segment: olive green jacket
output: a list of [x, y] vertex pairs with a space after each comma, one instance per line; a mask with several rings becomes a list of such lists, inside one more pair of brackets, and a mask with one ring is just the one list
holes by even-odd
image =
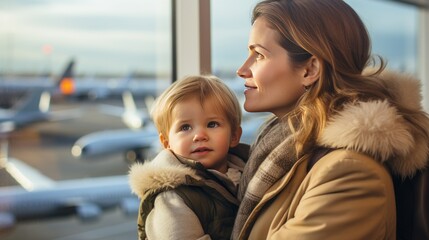
[[[235, 196], [237, 187], [225, 176], [215, 170], [207, 170], [198, 162], [180, 157], [168, 150], [163, 150], [156, 158], [149, 162], [142, 164], [136, 164], [131, 167], [130, 174], [130, 184], [133, 192], [139, 196], [141, 203], [138, 218], [138, 227], [139, 239], [229, 239], [232, 229], [235, 216], [239, 203]], [[242, 170], [245, 163], [235, 155], [229, 155], [230, 164]]]

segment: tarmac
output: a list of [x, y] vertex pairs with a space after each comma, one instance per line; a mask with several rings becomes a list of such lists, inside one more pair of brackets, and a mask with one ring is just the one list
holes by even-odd
[[[119, 117], [108, 116], [98, 111], [99, 104], [121, 105], [121, 99], [116, 100], [100, 101], [92, 102], [88, 101], [53, 103], [52, 111], [63, 109], [82, 108], [82, 115], [74, 119], [57, 122], [44, 122], [13, 132], [7, 137], [9, 144], [9, 156], [20, 160], [37, 169], [42, 173], [50, 178], [58, 181], [64, 180], [128, 174], [129, 164], [124, 160], [123, 153], [120, 153], [88, 160], [74, 158], [71, 154], [71, 147], [78, 138], [89, 133], [104, 130], [126, 128]], [[104, 212], [100, 218], [93, 221], [84, 222], [75, 216], [62, 217], [46, 219], [29, 220], [17, 223], [14, 228], [0, 233], [0, 240], [19, 240], [23, 239], [44, 240], [90, 240], [101, 239], [106, 240], [137, 239], [137, 229], [136, 222], [137, 216], [128, 216], [122, 213], [120, 209], [112, 209]], [[0, 169], [0, 187], [6, 186], [17, 185], [17, 183], [4, 169]], [[141, 106], [142, 102], [137, 102], [137, 106]]]

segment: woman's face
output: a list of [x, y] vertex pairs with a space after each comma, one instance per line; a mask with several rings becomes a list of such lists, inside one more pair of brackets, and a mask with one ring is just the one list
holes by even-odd
[[280, 36], [278, 32], [271, 28], [269, 26], [264, 18], [258, 18], [254, 23], [251, 30], [248, 47], [249, 51], [248, 57], [241, 67], [237, 71], [238, 75], [244, 79], [246, 88], [244, 92], [245, 96], [244, 107], [246, 111], [253, 112], [271, 112], [279, 117], [283, 116], [294, 108], [297, 101], [305, 91], [303, 82], [306, 72], [304, 67], [297, 67], [293, 66], [286, 50], [279, 45], [278, 40]]

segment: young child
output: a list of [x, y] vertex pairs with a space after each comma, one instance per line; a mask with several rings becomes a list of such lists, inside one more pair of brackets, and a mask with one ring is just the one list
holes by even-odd
[[228, 153], [231, 147], [236, 147], [239, 143], [242, 132], [241, 125], [241, 108], [235, 95], [222, 81], [213, 76], [191, 76], [175, 82], [156, 100], [151, 111], [151, 115], [159, 133], [159, 138], [164, 148], [153, 160], [142, 164], [136, 164], [132, 166], [129, 174], [131, 189], [142, 200], [138, 217], [138, 229], [139, 239], [229, 239], [239, 203], [236, 199], [236, 187], [244, 167], [244, 162], [240, 157]]

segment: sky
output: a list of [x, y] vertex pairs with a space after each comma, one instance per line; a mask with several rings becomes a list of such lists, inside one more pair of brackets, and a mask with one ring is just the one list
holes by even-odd
[[122, 72], [138, 70], [142, 71], [155, 69], [156, 62], [155, 57], [160, 51], [162, 55], [170, 54], [168, 47], [170, 43], [168, 0], [111, 0], [107, 1], [99, 0], [28, 0], [24, 1], [2, 0], [0, 4], [0, 16], [2, 24], [0, 26], [0, 61], [2, 68], [8, 68], [14, 71], [39, 71], [45, 68], [51, 68], [60, 69], [70, 57], [77, 58], [78, 66], [81, 72], [92, 74], [103, 72]]
[[[59, 71], [66, 63], [69, 58], [77, 59], [77, 72], [87, 75], [108, 74], [126, 74], [132, 71], [142, 72], [161, 71], [168, 72], [171, 67], [170, 0], [19, 0], [1, 0], [0, 5], [0, 74], [13, 74], [19, 72], [30, 72]], [[391, 67], [409, 71], [416, 71], [416, 52], [417, 12], [414, 7], [383, 0], [348, 0], [347, 2], [356, 10], [366, 24], [372, 38], [374, 52], [387, 58]], [[235, 72], [247, 55], [247, 41], [250, 28], [250, 18], [251, 8], [258, 0], [212, 0], [211, 8], [212, 34], [212, 60], [214, 72]]]

